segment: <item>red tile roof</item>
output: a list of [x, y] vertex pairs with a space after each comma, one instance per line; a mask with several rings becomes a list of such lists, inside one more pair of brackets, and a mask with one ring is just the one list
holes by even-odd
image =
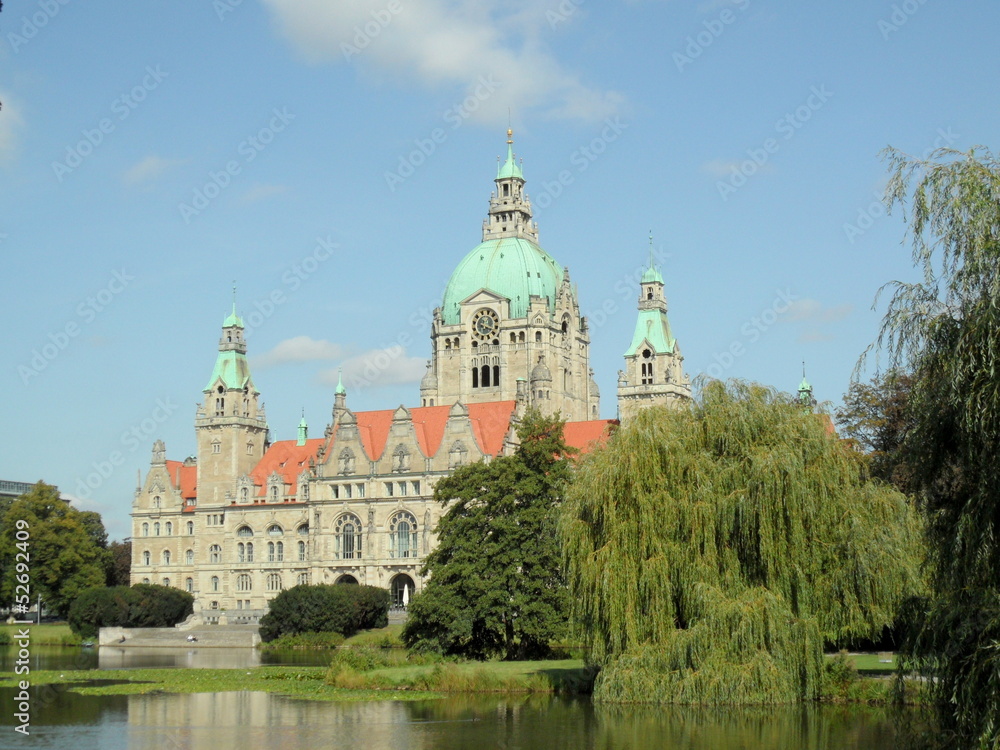
[[182, 499], [194, 499], [197, 495], [196, 485], [197, 477], [197, 465], [184, 466], [184, 462], [178, 461], [166, 460], [166, 466], [172, 487], [180, 490]]
[[605, 444], [614, 430], [619, 424], [617, 420], [590, 420], [592, 421], [566, 422], [564, 429], [564, 440], [569, 446], [579, 449], [582, 453], [586, 453], [597, 447]]
[[381, 410], [377, 411], [359, 412], [354, 414], [356, 419], [362, 446], [371, 460], [378, 460], [383, 453], [392, 421], [394, 410]]
[[279, 441], [272, 444], [255, 468], [251, 471], [250, 475], [256, 485], [260, 487], [259, 495], [265, 495], [267, 478], [276, 470], [282, 477], [285, 484], [292, 486], [289, 494], [294, 496], [297, 491], [297, 479], [301, 472], [307, 468], [309, 459], [315, 456], [318, 450], [324, 441], [322, 438], [306, 440], [305, 445], [299, 446], [295, 440]]
[[515, 401], [500, 401], [468, 405], [469, 417], [471, 421], [473, 432], [481, 451], [492, 456], [498, 455], [503, 447], [504, 440], [509, 430], [510, 422], [516, 403]]
[[415, 431], [420, 449], [425, 457], [430, 457], [436, 454], [442, 441], [450, 410], [450, 406], [434, 406], [432, 407], [415, 407], [410, 410]]

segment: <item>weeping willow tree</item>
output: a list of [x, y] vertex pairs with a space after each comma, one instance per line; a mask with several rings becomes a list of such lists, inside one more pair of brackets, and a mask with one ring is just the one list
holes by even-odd
[[594, 696], [602, 701], [698, 704], [788, 703], [819, 697], [824, 642], [872, 635], [894, 621], [900, 601], [918, 589], [922, 533], [919, 518], [903, 495], [886, 485], [865, 480], [862, 459], [828, 431], [826, 418], [806, 412], [789, 398], [756, 384], [709, 382], [689, 411], [649, 408], [621, 428], [606, 446], [584, 458], [568, 495], [561, 524], [566, 567], [578, 621], [600, 671]]
[[918, 284], [895, 283], [878, 344], [889, 354], [892, 366], [903, 366], [915, 374], [910, 400], [910, 430], [904, 445], [928, 522], [932, 595], [913, 611], [919, 620], [908, 645], [909, 665], [927, 675], [938, 711], [939, 729], [935, 742], [943, 747], [1000, 748], [1000, 443], [1000, 162], [987, 150], [963, 152], [941, 149], [925, 162], [890, 149], [886, 152], [891, 174], [886, 194], [888, 206], [908, 209], [908, 239], [912, 244], [914, 262], [924, 278]]

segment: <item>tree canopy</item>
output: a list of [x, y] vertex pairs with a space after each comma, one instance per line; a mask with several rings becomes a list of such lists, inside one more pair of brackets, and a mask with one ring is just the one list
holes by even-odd
[[572, 450], [563, 441], [563, 422], [557, 417], [545, 417], [536, 411], [528, 411], [518, 428], [520, 446], [514, 454], [462, 467], [436, 485], [435, 500], [451, 506], [437, 526], [438, 546], [428, 557], [424, 571], [431, 576], [423, 591], [413, 598], [403, 636], [407, 646], [478, 658], [530, 658], [548, 653], [550, 641], [562, 632], [568, 612], [568, 597], [561, 569], [561, 556], [557, 528], [557, 511], [569, 478], [568, 456]]
[[689, 410], [645, 409], [619, 430], [605, 447], [584, 458], [567, 496], [561, 528], [575, 614], [600, 670], [594, 696], [602, 701], [698, 704], [747, 704], [789, 702], [818, 698], [824, 642], [873, 635], [892, 623], [903, 598], [918, 591], [922, 535], [919, 518], [904, 495], [884, 484], [865, 481], [861, 457], [829, 431], [828, 417], [807, 412], [791, 398], [754, 384], [710, 381]]
[[905, 210], [913, 259], [923, 278], [917, 283], [894, 283], [878, 344], [889, 354], [890, 363], [914, 373], [910, 412], [912, 424], [904, 447], [928, 522], [932, 584], [931, 598], [913, 610], [920, 617], [908, 648], [910, 664], [929, 676], [940, 719], [939, 743], [943, 746], [1000, 748], [1000, 460], [1000, 234], [1000, 162], [986, 149], [964, 153], [942, 148], [924, 161], [889, 148], [885, 154], [891, 168], [885, 202]]
[[[14, 561], [17, 553], [28, 551], [29, 559], [31, 601], [40, 593], [46, 606], [65, 617], [74, 598], [87, 588], [104, 584], [106, 552], [98, 543], [107, 538], [98, 514], [78, 511], [61, 498], [56, 487], [39, 482], [30, 491], [13, 502], [0, 521], [0, 595], [5, 602], [14, 601], [16, 581]], [[25, 521], [28, 534], [26, 542], [17, 538], [18, 521]]]
[[361, 629], [381, 628], [386, 626], [391, 594], [385, 589], [366, 585], [344, 584], [301, 584], [281, 592], [268, 603], [269, 610], [260, 620], [260, 634], [263, 641], [268, 642], [281, 636], [313, 632], [337, 633], [348, 638]]

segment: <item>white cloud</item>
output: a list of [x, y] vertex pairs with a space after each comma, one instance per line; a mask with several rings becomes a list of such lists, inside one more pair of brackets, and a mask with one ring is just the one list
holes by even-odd
[[271, 184], [255, 183], [241, 196], [240, 200], [245, 203], [250, 203], [260, 201], [272, 196], [284, 193], [289, 190], [288, 186]]
[[[344, 385], [349, 392], [362, 390], [366, 388], [418, 382], [426, 371], [426, 362], [425, 358], [408, 356], [402, 347], [394, 346], [383, 349], [372, 350], [346, 360], [342, 364]], [[325, 385], [336, 385], [340, 376], [340, 368], [325, 371], [319, 375], [319, 382]]]
[[0, 163], [11, 160], [16, 153], [18, 142], [18, 134], [24, 123], [22, 111], [19, 104], [4, 91], [0, 91], [0, 103], [2, 103], [2, 111], [0, 111]]
[[155, 155], [150, 155], [145, 157], [123, 173], [123, 181], [129, 185], [135, 185], [152, 181], [158, 177], [171, 167], [183, 163], [183, 160], [166, 159]]
[[805, 298], [792, 302], [784, 316], [786, 320], [791, 322], [808, 321], [815, 323], [830, 323], [845, 319], [853, 310], [853, 305], [846, 304], [830, 307], [824, 307], [822, 303], [814, 299]]
[[590, 88], [562, 66], [537, 39], [542, 24], [527, 25], [531, 0], [360, 0], [349, 2], [322, 0], [263, 0], [273, 14], [282, 33], [311, 62], [346, 61], [372, 73], [384, 74], [387, 80], [404, 84], [411, 80], [429, 87], [457, 87], [462, 91], [455, 103], [459, 107], [467, 96], [475, 96], [474, 107], [468, 107], [467, 116], [490, 123], [505, 118], [509, 106], [521, 111], [538, 107], [550, 116], [594, 122], [615, 113], [623, 98], [619, 93]]
[[297, 336], [280, 342], [271, 350], [253, 358], [253, 364], [257, 367], [268, 367], [292, 362], [331, 361], [339, 359], [346, 354], [344, 348], [338, 344], [324, 340], [315, 340], [308, 336]]

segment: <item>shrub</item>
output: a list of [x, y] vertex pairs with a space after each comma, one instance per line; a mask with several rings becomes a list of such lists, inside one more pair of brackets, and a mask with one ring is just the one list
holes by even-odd
[[345, 640], [341, 634], [334, 632], [307, 632], [296, 634], [287, 634], [260, 646], [264, 650], [306, 649], [311, 650], [333, 649], [338, 647]]
[[389, 591], [371, 586], [320, 584], [316, 585], [299, 585], [281, 592], [270, 603], [268, 612], [260, 621], [260, 636], [265, 643], [284, 635], [312, 632], [336, 632], [348, 637], [363, 628], [382, 627], [386, 626], [389, 601]]
[[101, 627], [171, 627], [186, 618], [193, 610], [193, 597], [188, 593], [169, 587], [145, 584], [140, 584], [132, 587], [95, 587], [84, 590], [73, 602], [68, 613], [68, 622], [73, 632], [85, 638], [95, 637]]

